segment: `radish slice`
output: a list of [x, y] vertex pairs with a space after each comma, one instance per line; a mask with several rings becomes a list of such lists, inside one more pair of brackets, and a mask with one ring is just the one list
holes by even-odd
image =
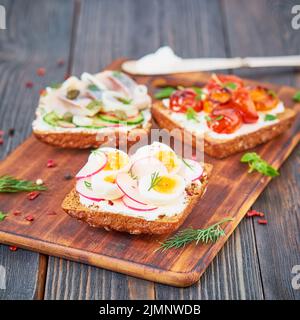
[[118, 174], [116, 178], [116, 182], [121, 191], [129, 198], [137, 203], [145, 206], [147, 204], [143, 202], [143, 200], [139, 193], [138, 188], [137, 180], [133, 179], [128, 173], [123, 172]]
[[76, 178], [79, 179], [87, 178], [92, 176], [96, 174], [102, 170], [105, 166], [107, 162], [107, 158], [106, 155], [102, 152], [95, 152], [90, 155], [90, 156], [88, 161], [84, 167], [77, 173]]
[[78, 194], [87, 199], [92, 201], [99, 202], [105, 200], [96, 196], [92, 189], [88, 188], [87, 184], [91, 183], [87, 180], [80, 179], [82, 180], [78, 180], [76, 184], [76, 190]]
[[187, 182], [191, 182], [200, 179], [202, 175], [204, 170], [203, 169], [199, 162], [193, 160], [187, 159], [183, 159], [182, 167], [181, 168], [179, 172], [179, 176], [180, 174]]
[[127, 196], [125, 196], [121, 199], [123, 203], [127, 208], [129, 208], [133, 210], [140, 211], [152, 211], [158, 208], [153, 206], [141, 204], [133, 200]]
[[139, 178], [146, 175], [152, 174], [153, 172], [157, 172], [160, 174], [167, 174], [168, 172], [166, 168], [163, 163], [156, 158], [151, 156], [140, 158], [135, 161], [130, 169], [133, 175], [138, 177]]

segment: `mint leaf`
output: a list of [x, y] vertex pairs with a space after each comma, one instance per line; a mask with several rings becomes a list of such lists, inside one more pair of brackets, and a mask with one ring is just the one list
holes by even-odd
[[266, 114], [264, 120], [265, 121], [272, 121], [277, 119], [277, 116], [275, 115], [270, 114]]
[[251, 153], [247, 153], [243, 155], [240, 161], [244, 163], [248, 163], [249, 167], [249, 173], [254, 172], [252, 171], [257, 171], [262, 174], [267, 176], [274, 177], [279, 176], [279, 172], [273, 167], [260, 157], [257, 153], [253, 152]]
[[3, 213], [5, 212], [0, 211], [0, 222], [4, 220], [7, 216], [7, 214]]
[[294, 94], [293, 99], [294, 101], [299, 102], [300, 102], [300, 91], [298, 91]]
[[169, 98], [174, 91], [175, 93], [176, 89], [173, 87], [166, 87], [162, 89], [157, 92], [154, 96], [156, 99], [160, 99]]

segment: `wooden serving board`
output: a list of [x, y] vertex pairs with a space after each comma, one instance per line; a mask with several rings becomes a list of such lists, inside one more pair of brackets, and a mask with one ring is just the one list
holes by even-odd
[[[73, 187], [75, 180], [64, 180], [65, 173], [76, 174], [86, 161], [89, 150], [65, 150], [52, 147], [37, 141], [34, 137], [30, 137], [0, 164], [0, 175], [8, 174], [34, 181], [41, 177], [49, 188], [33, 201], [27, 200], [26, 193], [12, 194], [0, 194], [0, 209], [10, 214], [0, 225], [0, 242], [47, 254], [85, 263], [142, 278], [176, 286], [189, 286], [197, 281], [265, 187], [271, 179], [256, 173], [248, 174], [246, 165], [240, 163], [241, 153], [223, 160], [216, 160], [206, 156], [205, 161], [214, 164], [214, 169], [206, 194], [186, 220], [181, 229], [191, 226], [195, 228], [203, 228], [226, 217], [231, 217], [235, 219], [223, 226], [227, 236], [219, 239], [216, 243], [196, 246], [192, 244], [184, 248], [162, 252], [156, 251], [160, 242], [169, 236], [138, 236], [92, 228], [70, 217], [62, 211], [61, 204], [65, 196]], [[300, 140], [300, 120], [298, 116], [292, 128], [282, 136], [254, 150], [278, 169]], [[152, 93], [155, 85], [200, 85], [208, 79], [209, 75], [204, 73], [194, 73], [168, 76], [150, 77], [136, 77], [138, 82], [147, 84]], [[286, 106], [299, 108], [299, 105], [293, 106], [292, 97], [296, 89], [288, 87], [269, 85], [271, 89], [276, 90]], [[47, 168], [47, 159], [54, 159], [57, 164], [55, 168]], [[110, 69], [119, 69], [121, 59], [111, 64]], [[31, 223], [24, 218], [29, 214], [35, 218]], [[14, 210], [21, 210], [21, 215], [17, 216], [13, 215]]]

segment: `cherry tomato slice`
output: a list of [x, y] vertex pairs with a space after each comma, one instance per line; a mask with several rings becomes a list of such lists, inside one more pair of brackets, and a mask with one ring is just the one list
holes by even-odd
[[216, 88], [220, 88], [224, 87], [230, 90], [233, 90], [238, 89], [244, 87], [244, 83], [243, 80], [236, 76], [232, 75], [227, 75], [219, 74], [217, 75], [213, 75], [205, 87], [210, 91], [211, 90]]
[[197, 94], [193, 89], [189, 88], [181, 90], [178, 90], [173, 93], [170, 98], [170, 108], [172, 111], [179, 112], [186, 112], [188, 108], [192, 108], [197, 112], [201, 111], [203, 109], [203, 105], [201, 100], [199, 99]]
[[212, 113], [211, 116], [212, 121], [208, 121], [208, 127], [212, 129], [214, 132], [221, 133], [229, 134], [235, 132], [242, 124], [242, 118], [240, 114], [237, 110], [230, 108], [215, 108]]
[[215, 88], [211, 90], [209, 94], [209, 98], [212, 102], [217, 103], [223, 104], [228, 102], [231, 98], [231, 92], [227, 88], [223, 88], [219, 87], [221, 88]]
[[244, 123], [256, 123], [259, 118], [258, 114], [255, 107], [254, 103], [251, 98], [249, 93], [248, 90], [244, 89], [245, 88], [240, 88], [240, 89], [233, 92], [233, 99], [232, 97], [233, 104], [233, 108], [238, 110], [240, 113], [242, 117]]
[[278, 105], [279, 101], [279, 98], [273, 92], [266, 88], [264, 87], [258, 86], [250, 89], [250, 96], [253, 101], [257, 111], [265, 111], [270, 110], [274, 108]]

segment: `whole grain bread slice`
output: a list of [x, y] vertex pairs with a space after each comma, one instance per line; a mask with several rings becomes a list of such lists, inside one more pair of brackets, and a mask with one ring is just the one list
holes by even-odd
[[[45, 131], [34, 129], [33, 132], [36, 138], [43, 142], [57, 147], [66, 148], [74, 148], [79, 149], [92, 148], [90, 147], [96, 148], [100, 147], [104, 143], [112, 142], [114, 145], [119, 146], [120, 138], [121, 135], [124, 135], [124, 132], [117, 128], [113, 128], [109, 131], [104, 131], [100, 129], [96, 132], [83, 131], [79, 132], [73, 132], [67, 129], [60, 131]], [[151, 119], [142, 127], [134, 127], [126, 132], [128, 145], [129, 146], [137, 141], [131, 139], [135, 137], [140, 138], [148, 135], [151, 128]]]
[[257, 131], [242, 135], [233, 139], [228, 139], [224, 140], [220, 139], [214, 139], [205, 134], [201, 136], [196, 136], [186, 128], [171, 118], [171, 111], [164, 106], [160, 101], [153, 104], [152, 109], [152, 115], [160, 127], [169, 130], [180, 129], [182, 133], [191, 137], [185, 141], [190, 141], [192, 145], [196, 146], [196, 139], [204, 139], [204, 152], [210, 156], [217, 158], [224, 158], [236, 153], [249, 149], [271, 140], [284, 132], [290, 128], [296, 116], [296, 112], [294, 110], [286, 108], [284, 112], [279, 114], [278, 115], [279, 122], [269, 125], [258, 130]]
[[162, 234], [169, 233], [179, 228], [179, 227], [184, 221], [204, 194], [207, 188], [208, 180], [212, 170], [212, 165], [208, 164], [204, 164], [204, 172], [201, 178], [201, 184], [193, 183], [186, 189], [187, 197], [188, 200], [184, 211], [177, 215], [170, 217], [164, 216], [150, 221], [142, 218], [108, 212], [101, 212], [94, 208], [90, 208], [85, 206], [80, 203], [79, 196], [74, 188], [68, 195], [67, 195], [62, 204], [63, 210], [70, 215], [70, 216], [88, 223], [90, 226], [104, 228], [107, 230], [114, 230], [126, 232], [133, 234]]

